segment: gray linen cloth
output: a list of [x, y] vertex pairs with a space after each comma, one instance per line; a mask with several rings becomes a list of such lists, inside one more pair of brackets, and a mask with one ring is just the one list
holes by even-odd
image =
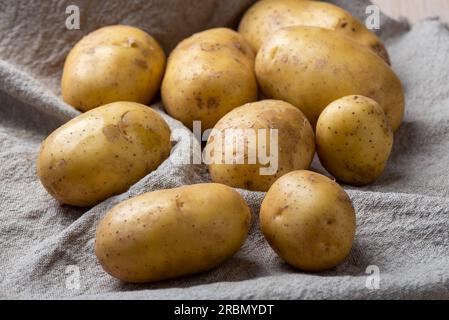
[[[184, 0], [120, 1], [82, 0], [16, 1], [0, 0], [0, 298], [174, 299], [224, 299], [239, 298], [252, 299], [383, 298], [394, 299], [417, 298], [449, 298], [449, 30], [437, 20], [423, 21], [408, 31], [407, 24], [382, 17], [381, 35], [387, 42], [394, 68], [402, 80], [406, 91], [407, 109], [404, 123], [396, 135], [393, 155], [385, 173], [375, 184], [365, 188], [346, 188], [357, 210], [358, 227], [354, 248], [346, 261], [335, 269], [319, 274], [302, 273], [289, 267], [274, 254], [259, 231], [257, 215], [264, 193], [240, 191], [253, 209], [254, 221], [248, 240], [242, 249], [231, 259], [210, 272], [174, 280], [144, 285], [124, 284], [103, 272], [93, 253], [95, 227], [101, 218], [112, 206], [125, 199], [148, 191], [210, 181], [206, 167], [202, 165], [176, 165], [168, 161], [137, 183], [126, 193], [109, 199], [90, 209], [82, 209], [61, 205], [46, 193], [36, 177], [36, 159], [40, 143], [51, 131], [79, 113], [61, 100], [59, 84], [63, 62], [69, 50], [82, 35], [102, 26], [112, 24], [127, 24], [139, 27], [152, 34], [160, 41], [167, 53], [182, 39], [195, 32], [217, 26], [235, 26], [242, 13], [254, 1], [250, 0]], [[65, 28], [65, 8], [75, 3], [81, 8], [81, 29], [70, 31]], [[368, 1], [333, 1], [363, 19]], [[164, 115], [172, 129], [182, 127], [179, 122]], [[323, 170], [315, 160], [314, 169]], [[182, 140], [174, 148], [182, 148]], [[161, 105], [154, 105], [163, 113]]]

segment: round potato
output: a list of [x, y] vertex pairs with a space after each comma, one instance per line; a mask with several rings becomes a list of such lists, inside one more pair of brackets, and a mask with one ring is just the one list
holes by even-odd
[[280, 257], [293, 266], [305, 271], [322, 271], [336, 266], [346, 258], [350, 251], [355, 237], [356, 221], [355, 212], [350, 199], [346, 193], [338, 184], [324, 176], [310, 171], [296, 171], [283, 176], [271, 187], [262, 203], [260, 214], [260, 223], [262, 231], [268, 242]]
[[352, 185], [360, 186], [374, 182], [381, 174], [385, 168], [392, 149], [394, 135], [388, 120], [383, 110], [376, 101], [366, 97], [355, 95], [339, 99], [330, 104], [322, 113], [319, 118], [316, 130], [316, 141], [319, 158], [324, 167], [339, 181]]
[[276, 33], [263, 45], [256, 58], [256, 75], [262, 90], [267, 97], [286, 101], [294, 105], [302, 110], [314, 127], [323, 109], [333, 101], [342, 97], [356, 94], [369, 97], [377, 101], [386, 113], [394, 130], [398, 129], [402, 121], [404, 112], [404, 95], [401, 83], [399, 79], [387, 64], [369, 50], [347, 37], [327, 29], [311, 27], [291, 27], [280, 30]]
[[92, 206], [111, 196], [126, 191], [130, 186], [155, 169], [168, 157], [171, 149], [170, 130], [167, 124], [157, 112], [146, 106], [130, 102], [117, 102], [94, 109], [75, 118], [56, 130], [42, 143], [37, 165], [38, 175], [43, 185], [51, 195], [62, 203], [77, 206]]
[[326, 28], [332, 30], [349, 37], [361, 44], [369, 48], [386, 62], [389, 64], [390, 62], [388, 53], [384, 45], [378, 37], [347, 11], [335, 5], [329, 3], [317, 1], [295, 0], [264, 0], [256, 3], [246, 12], [240, 23], [239, 31], [245, 38], [256, 53], [264, 42], [274, 33], [284, 27], [297, 26], [306, 26]]
[[107, 213], [98, 226], [95, 241], [95, 253], [105, 271], [116, 278], [128, 282], [150, 282], [192, 274], [212, 269], [234, 254], [243, 244], [249, 231], [251, 216], [250, 209], [242, 197], [236, 191], [226, 186], [212, 183], [187, 186], [178, 188], [147, 193], [120, 203]]
[[162, 49], [155, 39], [143, 31], [134, 27], [118, 25], [101, 28], [82, 38], [69, 53], [65, 63], [62, 78], [62, 94], [64, 101], [83, 112], [108, 103], [119, 101], [129, 101], [147, 104], [154, 98], [160, 86], [165, 66], [165, 55]]
[[257, 83], [254, 72], [254, 53], [241, 35], [232, 30], [224, 28], [217, 28], [198, 33], [182, 41], [171, 54], [168, 61], [166, 73], [162, 85], [161, 92], [164, 105], [170, 115], [184, 123], [187, 127], [192, 128], [194, 121], [201, 121], [203, 131], [212, 128], [220, 118], [233, 109], [249, 102], [257, 101]]
[[257, 191], [267, 191], [276, 179], [291, 171], [301, 169], [307, 169], [313, 159], [315, 148], [314, 132], [310, 124], [301, 111], [286, 102], [271, 100], [265, 100], [254, 103], [250, 103], [233, 110], [219, 121], [210, 135], [204, 152], [206, 161], [209, 165], [209, 171], [214, 182], [222, 183], [234, 187]]

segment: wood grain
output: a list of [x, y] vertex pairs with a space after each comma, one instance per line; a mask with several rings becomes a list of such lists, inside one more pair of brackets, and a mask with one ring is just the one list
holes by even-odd
[[395, 18], [406, 17], [413, 23], [428, 17], [432, 17], [439, 16], [441, 20], [449, 23], [449, 0], [371, 0], [376, 4], [387, 14]]

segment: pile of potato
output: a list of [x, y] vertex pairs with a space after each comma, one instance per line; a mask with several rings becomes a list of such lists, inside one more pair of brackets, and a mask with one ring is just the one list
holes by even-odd
[[[306, 271], [322, 271], [338, 265], [349, 255], [354, 239], [356, 226], [355, 212], [349, 196], [336, 182], [320, 174], [308, 170], [316, 151], [322, 164], [337, 181], [356, 186], [368, 185], [380, 176], [386, 166], [393, 144], [393, 134], [400, 126], [404, 112], [404, 95], [400, 81], [390, 67], [388, 54], [382, 42], [360, 22], [341, 8], [324, 2], [303, 0], [261, 0], [249, 9], [242, 19], [238, 32], [225, 28], [206, 30], [182, 41], [173, 51], [166, 62], [165, 54], [155, 39], [139, 29], [127, 26], [104, 27], [84, 37], [71, 51], [65, 63], [62, 80], [62, 95], [66, 102], [84, 113], [53, 132], [42, 144], [38, 160], [38, 176], [51, 195], [62, 203], [77, 206], [92, 206], [114, 195], [122, 193], [169, 157], [171, 147], [169, 127], [160, 115], [147, 106], [160, 90], [166, 112], [192, 129], [193, 121], [201, 121], [203, 130], [214, 128], [206, 146], [215, 161], [207, 165], [213, 182], [147, 193], [123, 202], [112, 208], [100, 222], [96, 234], [95, 252], [104, 270], [116, 278], [130, 282], [156, 281], [210, 270], [234, 254], [244, 243], [250, 228], [251, 212], [246, 202], [233, 188], [267, 192], [260, 210], [260, 227], [268, 242], [278, 255], [291, 265]], [[229, 129], [278, 129], [278, 167], [273, 175], [260, 175], [263, 163], [224, 163], [220, 160], [227, 150], [246, 158], [261, 142], [242, 151], [233, 144], [218, 145], [217, 135]]]

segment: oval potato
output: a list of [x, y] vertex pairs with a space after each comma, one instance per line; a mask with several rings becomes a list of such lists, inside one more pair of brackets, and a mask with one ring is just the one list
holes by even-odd
[[240, 23], [239, 31], [245, 38], [256, 53], [265, 41], [273, 34], [277, 31], [283, 28], [293, 26], [304, 26], [319, 27], [329, 29], [351, 38], [370, 49], [389, 64], [390, 61], [388, 53], [384, 45], [378, 37], [347, 11], [335, 5], [329, 3], [317, 1], [297, 0], [263, 0], [256, 3], [246, 12]]
[[330, 104], [322, 113], [319, 118], [316, 130], [316, 141], [319, 158], [324, 167], [339, 181], [352, 185], [361, 186], [374, 182], [385, 169], [393, 144], [394, 134], [387, 118], [383, 110], [376, 101], [366, 97], [355, 95], [339, 99]]
[[197, 273], [212, 269], [234, 254], [243, 244], [249, 231], [251, 216], [250, 209], [242, 197], [235, 190], [223, 185], [210, 183], [193, 185], [147, 193], [123, 202], [112, 208], [100, 222], [97, 228], [95, 244], [95, 253], [104, 270], [114, 277], [127, 282], [150, 282]]
[[170, 115], [184, 123], [189, 128], [193, 128], [193, 121], [201, 121], [203, 130], [212, 128], [220, 118], [233, 109], [249, 102], [257, 101], [257, 84], [254, 72], [254, 54], [249, 46], [240, 34], [232, 30], [224, 28], [217, 28], [198, 33], [182, 41], [174, 50], [169, 57], [166, 73], [163, 81], [161, 90], [162, 98], [165, 108]]
[[155, 39], [143, 31], [133, 27], [121, 25], [114, 25], [101, 28], [89, 34], [80, 40], [69, 53], [65, 63], [61, 83], [63, 100], [83, 112], [108, 103], [119, 101], [131, 101], [146, 104], [152, 101], [159, 89], [165, 67], [165, 55], [162, 49]]
[[[313, 159], [315, 148], [314, 132], [310, 124], [301, 111], [286, 102], [271, 100], [265, 100], [254, 103], [250, 103], [233, 110], [225, 116], [218, 122], [210, 136], [204, 153], [209, 156], [209, 171], [214, 182], [222, 183], [234, 187], [257, 191], [267, 191], [274, 181], [283, 175], [291, 171], [301, 169], [307, 169]], [[270, 156], [268, 164], [264, 162], [260, 155]], [[274, 136], [270, 139], [270, 130], [277, 135], [277, 142]], [[229, 156], [235, 156], [235, 162], [227, 160]], [[235, 142], [230, 138], [235, 137]]]
[[296, 171], [283, 176], [271, 187], [262, 203], [260, 214], [260, 223], [262, 231], [269, 244], [281, 258], [294, 267], [307, 271], [322, 271], [334, 267], [342, 262], [350, 252], [354, 240], [356, 227], [356, 219], [355, 212], [349, 197], [339, 185], [325, 176], [309, 171]]
[[140, 104], [129, 102], [116, 102], [89, 111], [71, 120], [53, 132], [42, 144], [38, 159], [38, 175], [43, 185], [52, 196], [63, 203], [76, 206], [92, 206], [111, 196], [124, 192], [133, 184], [158, 167], [169, 155], [171, 147], [169, 127], [160, 115], [149, 107]]
[[256, 75], [262, 90], [267, 97], [286, 101], [294, 105], [302, 110], [314, 127], [323, 109], [332, 102], [342, 97], [355, 94], [370, 97], [379, 103], [386, 113], [394, 130], [398, 129], [402, 121], [404, 112], [404, 95], [401, 83], [399, 79], [387, 64], [369, 50], [347, 37], [327, 29], [311, 27], [289, 27], [276, 32], [263, 46], [256, 57]]

